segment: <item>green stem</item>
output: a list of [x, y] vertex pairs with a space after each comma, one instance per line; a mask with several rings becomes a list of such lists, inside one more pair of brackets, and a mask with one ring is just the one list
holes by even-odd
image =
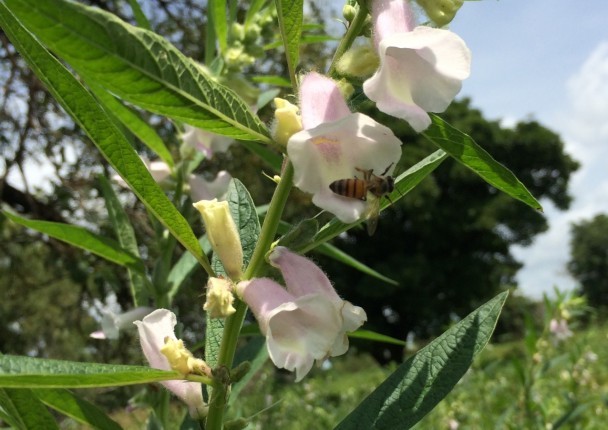
[[334, 76], [336, 72], [335, 68], [338, 61], [342, 56], [352, 45], [354, 41], [360, 34], [368, 15], [368, 9], [362, 4], [365, 2], [359, 2], [359, 6], [356, 14], [347, 30], [347, 32], [341, 40], [336, 50], [328, 71], [328, 76]]
[[[258, 241], [244, 275], [243, 279], [247, 280], [257, 276], [264, 264], [264, 258], [274, 240], [283, 211], [292, 186], [293, 176], [293, 166], [287, 161], [279, 184], [275, 190], [259, 236]], [[247, 305], [238, 299], [235, 305], [236, 312], [226, 319], [216, 368], [231, 369], [233, 362], [240, 330], [247, 311]], [[221, 430], [227, 397], [225, 385], [220, 381], [216, 381], [213, 385], [212, 393], [209, 404], [209, 412], [206, 423], [206, 430]]]
[[294, 172], [292, 163], [287, 158], [281, 178], [281, 180], [274, 193], [264, 221], [259, 239], [243, 278], [250, 279], [256, 276], [259, 272], [263, 264], [265, 255], [270, 248], [276, 234], [279, 225], [280, 219], [292, 186], [293, 176]]

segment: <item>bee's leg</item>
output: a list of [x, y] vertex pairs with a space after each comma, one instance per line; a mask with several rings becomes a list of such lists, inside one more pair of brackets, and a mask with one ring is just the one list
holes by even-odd
[[380, 176], [384, 176], [392, 166], [395, 163], [391, 163]]

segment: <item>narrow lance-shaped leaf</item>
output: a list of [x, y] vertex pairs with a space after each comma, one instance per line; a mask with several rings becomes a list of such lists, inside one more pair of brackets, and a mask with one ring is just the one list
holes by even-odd
[[25, 388], [82, 388], [116, 386], [120, 386], [153, 382], [175, 379], [183, 379], [183, 375], [175, 371], [164, 371], [141, 366], [135, 366], [76, 362], [35, 358], [22, 356], [0, 355], [0, 387]]
[[474, 358], [478, 355], [488, 342], [494, 329], [508, 293], [504, 292], [480, 307], [405, 362], [373, 392], [349, 415], [338, 425], [337, 430], [360, 429], [409, 429], [421, 419], [447, 395], [470, 367]]
[[85, 80], [100, 84], [124, 100], [148, 110], [216, 133], [243, 140], [257, 140], [270, 143], [266, 126], [237, 94], [216, 82], [204, 69], [156, 33], [125, 23], [114, 15], [101, 10], [65, 0], [7, 0], [6, 3], [14, 14], [47, 46], [72, 66]]
[[156, 183], [139, 157], [113, 121], [99, 105], [91, 94], [72, 76], [70, 72], [36, 41], [21, 25], [7, 8], [4, 3], [0, 3], [0, 24], [16, 48], [24, 57], [32, 69], [62, 106], [85, 131], [111, 165], [125, 180], [144, 204], [195, 257], [208, 273], [212, 273], [209, 263], [202, 252], [195, 236], [187, 222]]
[[290, 76], [295, 76], [295, 72], [299, 59], [300, 39], [301, 39], [303, 15], [303, 0], [275, 0], [278, 16], [281, 35], [285, 49], [288, 66], [290, 72]]
[[[395, 179], [395, 190], [389, 195], [391, 202], [396, 202], [408, 193], [419, 183], [442, 163], [447, 158], [447, 154], [443, 150], [438, 150], [425, 158], [404, 172]], [[350, 224], [346, 224], [341, 222], [336, 219], [333, 219], [322, 227], [311, 242], [297, 251], [304, 253], [315, 248], [343, 232], [363, 222], [363, 220]], [[381, 203], [381, 211], [391, 203], [386, 198]]]
[[1, 212], [11, 220], [19, 224], [37, 231], [90, 252], [114, 263], [131, 268], [140, 274], [144, 271], [143, 262], [136, 256], [123, 249], [118, 242], [91, 232], [82, 227], [55, 222], [36, 220], [31, 220], [23, 218], [5, 211]]
[[32, 390], [38, 399], [46, 405], [62, 414], [67, 416], [80, 423], [87, 425], [91, 428], [99, 430], [119, 430], [123, 428], [96, 406], [88, 401], [65, 389], [39, 389]]
[[[133, 255], [140, 258], [140, 256], [134, 230], [122, 206], [110, 184], [107, 178], [100, 176], [98, 178], [110, 220], [116, 233], [119, 242], [122, 248]], [[144, 305], [148, 297], [148, 292], [152, 292], [152, 288], [147, 279], [144, 273], [135, 272], [129, 268], [128, 269], [131, 289], [131, 293], [135, 307]]]
[[50, 430], [59, 429], [58, 425], [50, 412], [31, 390], [23, 389], [4, 389], [0, 391], [0, 409], [3, 409], [10, 413], [9, 421], [14, 428], [21, 430], [34, 430], [41, 429]]
[[97, 85], [91, 85], [90, 87], [95, 96], [114, 117], [140, 140], [150, 149], [162, 159], [168, 166], [173, 167], [174, 163], [173, 157], [164, 142], [152, 127], [148, 124], [134, 111], [130, 108], [126, 106], [103, 88]]
[[511, 171], [498, 162], [469, 136], [449, 124], [436, 115], [431, 113], [432, 125], [422, 134], [428, 139], [458, 161], [476, 173], [489, 184], [522, 202], [537, 210], [542, 210], [542, 206]]
[[151, 30], [151, 25], [140, 6], [137, 0], [127, 0], [133, 12], [134, 17], [138, 25], [144, 29]]
[[220, 52], [223, 56], [226, 52], [227, 48], [228, 31], [226, 11], [226, 0], [208, 0], [208, 7], [209, 13], [215, 31], [216, 39], [219, 46]]

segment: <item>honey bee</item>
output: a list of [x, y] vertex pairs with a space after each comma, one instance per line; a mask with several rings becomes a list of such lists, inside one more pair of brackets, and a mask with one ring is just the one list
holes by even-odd
[[339, 195], [368, 202], [366, 210], [367, 231], [370, 236], [375, 232], [377, 226], [380, 208], [381, 197], [385, 196], [390, 199], [388, 196], [394, 189], [394, 178], [386, 174], [393, 164], [392, 162], [381, 175], [375, 175], [372, 169], [367, 170], [358, 168], [354, 168], [363, 174], [363, 179], [357, 178], [340, 179], [333, 182], [329, 185], [330, 190]]

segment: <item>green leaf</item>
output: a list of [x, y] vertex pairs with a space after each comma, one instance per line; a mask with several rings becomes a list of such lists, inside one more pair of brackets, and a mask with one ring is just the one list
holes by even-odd
[[279, 25], [287, 60], [290, 76], [295, 76], [295, 71], [299, 61], [299, 57], [300, 41], [302, 32], [303, 12], [303, 0], [275, 0], [279, 23]]
[[541, 205], [511, 171], [499, 163], [469, 136], [449, 124], [436, 115], [431, 114], [432, 124], [423, 134], [428, 139], [451, 156], [477, 174], [489, 184], [537, 210], [543, 210]]
[[0, 389], [0, 409], [4, 409], [9, 415], [9, 421], [13, 428], [25, 430], [47, 430], [60, 429], [50, 412], [36, 396], [31, 390], [23, 389]]
[[133, 12], [134, 17], [138, 25], [144, 29], [151, 30], [151, 25], [147, 18], [143, 12], [137, 0], [127, 0]]
[[38, 389], [33, 391], [37, 398], [51, 408], [71, 418], [80, 423], [88, 425], [92, 428], [102, 430], [119, 430], [123, 428], [120, 425], [106, 415], [101, 409], [84, 399], [67, 390], [61, 389]]
[[[443, 162], [447, 158], [447, 154], [443, 150], [438, 150], [425, 158], [404, 172], [395, 179], [395, 190], [389, 196], [390, 200], [395, 202], [402, 198], [408, 193]], [[322, 227], [319, 232], [311, 242], [297, 251], [305, 253], [324, 243], [343, 232], [363, 222], [363, 220], [350, 224], [346, 224], [341, 222], [336, 219], [333, 219]], [[381, 210], [390, 205], [389, 199], [383, 199], [381, 203]]]
[[81, 388], [119, 386], [155, 382], [174, 379], [181, 380], [185, 378], [178, 372], [153, 369], [149, 367], [76, 362], [36, 358], [21, 356], [1, 355], [0, 360], [0, 387], [21, 388]]
[[478, 355], [488, 342], [494, 329], [508, 292], [504, 292], [480, 307], [405, 362], [336, 427], [340, 430], [357, 429], [409, 429], [437, 405], [452, 389], [470, 367], [474, 358]]
[[119, 243], [111, 239], [100, 236], [85, 229], [77, 226], [55, 222], [35, 220], [29, 220], [8, 212], [4, 211], [2, 213], [8, 218], [21, 225], [32, 229], [49, 236], [90, 252], [112, 262], [129, 268], [141, 273], [144, 271], [143, 262], [137, 257], [122, 248]]
[[142, 142], [172, 168], [174, 167], [174, 161], [170, 152], [164, 142], [152, 127], [148, 124], [134, 111], [122, 103], [111, 94], [101, 87], [97, 85], [91, 85], [90, 87], [96, 97], [113, 116]]
[[226, 6], [226, 0], [208, 0], [208, 11], [215, 30], [216, 39], [220, 49], [220, 54], [225, 54], [227, 49], [228, 31], [227, 27]]
[[338, 248], [328, 243], [321, 243], [316, 249], [316, 251], [344, 264], [354, 268], [359, 271], [387, 283], [394, 285], [398, 285], [398, 282], [381, 274]]
[[[134, 230], [123, 207], [111, 186], [108, 179], [104, 176], [98, 176], [100, 186], [106, 205], [109, 217], [117, 236], [121, 248], [140, 259], [140, 256]], [[131, 294], [135, 307], [146, 304], [148, 293], [153, 291], [152, 287], [147, 280], [145, 274], [127, 268], [130, 280]]]
[[110, 164], [126, 181], [145, 205], [196, 258], [208, 273], [212, 272], [206, 257], [201, 251], [199, 244], [188, 223], [172, 204], [154, 180], [143, 163], [125, 137], [92, 96], [62, 65], [27, 32], [7, 9], [4, 3], [0, 3], [0, 24], [16, 48], [24, 57], [32, 69], [62, 106], [86, 132]]
[[47, 46], [72, 66], [75, 71], [87, 81], [98, 83], [124, 100], [148, 110], [216, 133], [243, 140], [257, 140], [270, 143], [269, 133], [265, 125], [236, 93], [218, 83], [198, 64], [178, 51], [175, 47], [154, 32], [129, 25], [114, 15], [101, 10], [65, 0], [9, 0], [5, 2], [27, 28], [31, 31]]
[[[244, 267], [248, 265], [259, 237], [261, 229], [258, 216], [255, 205], [249, 193], [244, 185], [237, 179], [233, 179], [230, 183], [227, 195], [227, 199], [232, 217], [240, 234], [241, 245], [243, 250]], [[207, 325], [205, 351], [205, 360], [212, 368], [216, 365], [223, 334], [224, 324], [224, 319], [210, 318], [207, 315]], [[219, 260], [214, 254], [212, 260], [212, 266], [216, 273], [227, 276]]]
[[292, 249], [296, 249], [304, 246], [312, 240], [312, 239], [317, 233], [319, 229], [318, 222], [316, 219], [305, 219], [300, 221], [297, 225], [292, 226], [285, 222], [280, 222], [279, 231], [287, 231], [279, 238], [277, 245], [286, 247]]
[[258, 12], [262, 9], [266, 2], [266, 0], [252, 0], [248, 5], [246, 9], [246, 15], [244, 24], [246, 28], [256, 22], [259, 18]]
[[355, 338], [373, 341], [376, 342], [381, 342], [404, 346], [406, 345], [406, 342], [392, 337], [371, 331], [367, 330], [357, 330], [354, 332], [348, 333], [349, 338]]

